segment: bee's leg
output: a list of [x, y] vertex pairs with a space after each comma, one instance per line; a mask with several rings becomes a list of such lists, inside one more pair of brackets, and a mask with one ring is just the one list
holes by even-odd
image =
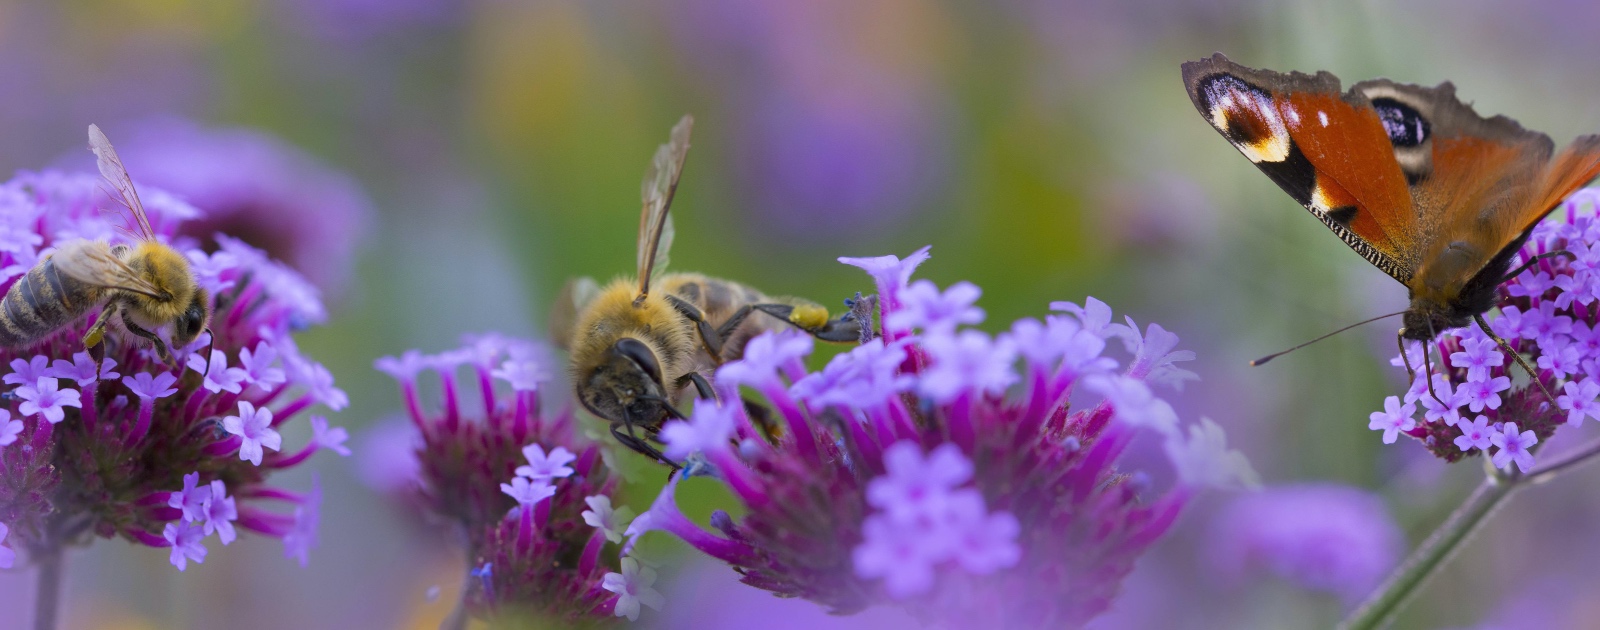
[[105, 328], [119, 310], [118, 304], [113, 301], [108, 303], [102, 310], [96, 321], [86, 333], [82, 341], [86, 350], [96, 365], [96, 377], [98, 380], [105, 355], [105, 347], [103, 343]]
[[823, 341], [840, 343], [859, 342], [861, 337], [861, 323], [854, 317], [847, 314], [835, 319], [829, 319], [826, 309], [812, 304], [798, 305], [771, 303], [753, 305], [753, 307], [800, 329]]
[[723, 338], [706, 320], [702, 312], [695, 306], [671, 294], [666, 294], [666, 300], [673, 308], [690, 320], [695, 323], [702, 345], [715, 362], [720, 365], [722, 361], [721, 355]]
[[784, 433], [783, 427], [774, 417], [770, 408], [756, 401], [748, 399], [742, 399], [747, 415], [751, 421], [762, 433], [769, 443], [776, 445]]
[[[671, 466], [674, 472], [682, 467], [669, 459], [660, 451], [646, 441], [633, 434], [633, 423], [613, 422], [610, 426], [610, 431], [614, 438], [631, 450]], [[618, 429], [624, 426], [627, 430], [626, 434]]]
[[162, 361], [169, 365], [173, 365], [173, 358], [166, 344], [154, 333], [139, 326], [131, 320], [125, 312], [122, 315], [122, 320], [129, 332], [150, 341], [155, 347]]
[[118, 304], [113, 300], [103, 308], [96, 321], [83, 337], [82, 341], [86, 349], [94, 348], [100, 344], [103, 340], [105, 328], [119, 310]]
[[1506, 275], [1495, 283], [1497, 285], [1512, 280], [1528, 269], [1542, 260], [1553, 257], [1560, 256], [1567, 256], [1573, 260], [1577, 260], [1577, 256], [1571, 252], [1566, 250], [1559, 250], [1536, 255], [1531, 258], [1521, 266]]
[[692, 383], [696, 390], [699, 398], [707, 400], [717, 401], [718, 399], [714, 390], [704, 376], [696, 372], [690, 372], [677, 380], [676, 386], [681, 387], [688, 383]]
[[1484, 333], [1490, 338], [1497, 342], [1500, 348], [1510, 355], [1530, 376], [1530, 380], [1537, 384], [1552, 405], [1558, 405], [1556, 399], [1548, 389], [1535, 371], [1519, 353], [1512, 349], [1508, 342], [1493, 332], [1480, 313], [1474, 318]]

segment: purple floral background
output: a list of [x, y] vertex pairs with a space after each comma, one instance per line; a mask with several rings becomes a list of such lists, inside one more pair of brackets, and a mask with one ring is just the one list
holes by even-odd
[[[1471, 330], [1448, 335], [1433, 371], [1453, 370], [1439, 401], [1396, 365], [1392, 323], [1373, 324], [1254, 369], [1246, 361], [1406, 304], [1402, 287], [1351, 254], [1207, 128], [1184, 97], [1177, 65], [1220, 50], [1245, 65], [1432, 84], [1450, 79], [1481, 114], [1505, 113], [1557, 140], [1600, 130], [1600, 81], [1591, 73], [1593, 7], [1573, 2], [1368, 3], [1007, 0], [983, 5], [943, 1], [766, 3], [690, 0], [651, 4], [509, 0], [273, 0], [75, 4], [25, 0], [0, 6], [0, 182], [93, 171], [82, 130], [95, 122], [115, 141], [136, 181], [197, 212], [159, 228], [201, 251], [255, 252], [303, 281], [274, 286], [286, 309], [269, 317], [316, 366], [273, 409], [319, 394], [280, 426], [281, 460], [315, 449], [264, 480], [304, 504], [321, 488], [314, 516], [275, 503], [281, 516], [223, 547], [213, 525], [204, 562], [173, 567], [171, 549], [105, 537], [67, 553], [61, 627], [437, 628], [460, 599], [483, 608], [510, 595], [505, 565], [561, 550], [601, 549], [569, 604], [614, 620], [620, 598], [602, 586], [610, 573], [637, 585], [650, 570], [661, 609], [636, 596], [640, 627], [918, 627], [919, 574], [852, 553], [905, 505], [869, 497], [872, 480], [896, 480], [892, 469], [824, 488], [867, 508], [843, 526], [847, 581], [808, 580], [732, 552], [789, 553], [745, 529], [778, 521], [724, 480], [692, 476], [666, 488], [664, 470], [629, 452], [602, 450], [604, 426], [572, 408], [560, 355], [549, 346], [548, 314], [565, 279], [631, 272], [639, 175], [674, 119], [692, 112], [697, 134], [676, 201], [672, 267], [739, 279], [773, 294], [807, 296], [837, 311], [843, 298], [879, 290], [874, 279], [835, 260], [933, 249], [907, 286], [923, 351], [993, 356], [1014, 339], [1051, 340], [1051, 320], [1084, 327], [1092, 295], [1134, 321], [1142, 344], [1170, 333], [1195, 379], [1148, 384], [1183, 429], [1214, 426], [1260, 477], [1259, 492], [1197, 485], [1155, 411], [1132, 419], [1113, 462], [1139, 510], [1181, 494], [1181, 510], [1115, 574], [1086, 579], [1108, 608], [1065, 619], [1095, 628], [1327, 628], [1348, 612], [1481, 481], [1485, 460], [1510, 468], [1536, 438], [1535, 462], [1594, 437], [1592, 251], [1544, 266], [1504, 289], [1517, 314], [1490, 317], [1545, 370], [1573, 380], [1554, 409]], [[1395, 628], [1584, 628], [1594, 615], [1598, 470], [1583, 469], [1517, 494], [1399, 616]], [[980, 579], [986, 561], [1007, 567], [1066, 562], [1030, 538], [1046, 517], [1021, 511], [989, 476], [994, 460], [976, 446], [940, 461], [975, 471], [942, 487], [988, 530], [991, 556], [948, 553], [929, 565], [939, 580]], [[817, 417], [836, 381], [801, 387], [855, 368], [942, 406], [985, 385], [977, 368], [957, 376], [848, 365], [849, 349], [820, 344], [768, 367]], [[455, 478], [415, 452], [419, 440], [465, 439], [438, 424], [453, 403], [471, 423], [502, 417], [505, 440], [483, 431], [484, 469]], [[26, 526], [0, 517], [0, 628], [29, 627], [36, 586], [24, 554], [10, 557]], [[592, 496], [637, 515], [653, 513], [662, 496], [703, 533], [747, 545], [734, 550], [664, 528], [609, 538]], [[0, 274], [10, 281], [59, 236], [55, 226], [7, 226], [0, 234]], [[1133, 410], [1128, 382], [1087, 379], [1061, 403], [1074, 414], [1111, 399]], [[1587, 241], [1595, 230], [1583, 202], [1539, 232], [1532, 247]], [[1023, 400], [1037, 366], [1019, 353], [993, 384], [997, 400]], [[153, 534], [226, 514], [135, 505]], [[468, 517], [417, 485], [446, 477], [480, 492]], [[221, 349], [229, 367], [247, 371], [264, 333], [243, 329]], [[210, 485], [186, 489], [182, 476], [204, 467], [167, 470], [150, 491], [178, 493], [204, 509]], [[0, 418], [0, 454], [33, 438], [35, 419]], [[316, 524], [305, 564], [285, 556], [284, 527]], [[148, 383], [97, 382], [129, 397], [115, 411], [136, 423]], [[523, 527], [571, 523], [552, 548], [517, 545]], [[1129, 369], [1142, 348], [1109, 333], [1102, 355]], [[521, 399], [526, 422], [562, 422], [539, 440], [513, 432]], [[946, 307], [955, 319], [937, 336], [924, 326]], [[231, 450], [215, 470], [255, 470]], [[826, 614], [847, 598], [865, 609], [852, 617]], [[470, 550], [507, 554], [487, 571]], [[206, 257], [218, 283], [238, 270]], [[922, 437], [920, 457], [932, 458], [942, 440]], [[1539, 419], [1511, 430], [1501, 414]], [[255, 503], [227, 486], [242, 515]], [[538, 440], [542, 469], [521, 449]], [[747, 392], [772, 384], [748, 373]], [[644, 561], [628, 572], [622, 547]]]

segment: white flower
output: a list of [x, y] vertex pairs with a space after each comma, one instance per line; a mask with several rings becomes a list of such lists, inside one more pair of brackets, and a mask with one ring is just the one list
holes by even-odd
[[608, 573], [603, 577], [602, 586], [605, 590], [618, 594], [613, 613], [619, 617], [625, 616], [631, 621], [637, 620], [641, 609], [641, 604], [659, 611], [664, 603], [664, 597], [657, 591], [651, 587], [656, 578], [656, 572], [649, 568], [644, 568], [633, 558], [621, 559], [622, 573]]

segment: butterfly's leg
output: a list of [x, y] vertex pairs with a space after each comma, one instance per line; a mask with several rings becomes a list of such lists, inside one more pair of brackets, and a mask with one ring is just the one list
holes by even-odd
[[[1432, 377], [1433, 376], [1431, 362], [1431, 350], [1427, 344], [1429, 342], [1424, 342], [1423, 349], [1424, 350], [1425, 374], [1427, 388], [1430, 395], [1433, 399], [1441, 405], [1448, 407], [1447, 403], [1438, 397], [1434, 389]], [[1448, 381], [1448, 373], [1446, 377]]]
[[[1400, 352], [1400, 357], [1404, 366], [1408, 372], [1408, 378], [1414, 382], [1416, 374], [1416, 370], [1409, 364], [1409, 358], [1404, 345], [1406, 329], [1402, 327], [1397, 333], [1397, 342]], [[1253, 366], [1257, 362], [1252, 362]]]
[[1496, 285], [1512, 280], [1528, 269], [1542, 260], [1553, 257], [1565, 255], [1576, 261], [1576, 255], [1569, 251], [1565, 250], [1559, 250], [1536, 255], [1531, 258], [1523, 265], [1512, 271], [1496, 282]]
[[1481, 315], [1474, 316], [1476, 321], [1485, 334], [1495, 341], [1506, 352], [1529, 374], [1531, 380], [1538, 385], [1552, 405], [1557, 404], [1556, 399], [1541, 380], [1536, 372], [1519, 353], [1512, 349], [1508, 342], [1494, 333]]

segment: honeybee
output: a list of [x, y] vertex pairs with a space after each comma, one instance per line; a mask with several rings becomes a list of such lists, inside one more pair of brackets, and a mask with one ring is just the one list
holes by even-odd
[[[686, 114], [673, 128], [668, 142], [659, 147], [642, 183], [642, 210], [637, 247], [637, 278], [619, 278], [602, 287], [587, 277], [568, 282], [552, 318], [553, 336], [570, 352], [570, 367], [578, 400], [591, 413], [610, 422], [610, 433], [625, 447], [678, 468], [649, 442], [668, 419], [684, 417], [676, 405], [692, 385], [703, 399], [715, 396], [702, 373], [741, 356], [748, 340], [761, 332], [792, 326], [824, 341], [848, 342], [860, 339], [861, 325], [851, 317], [831, 319], [826, 308], [803, 299], [769, 296], [740, 283], [693, 273], [664, 273], [674, 232], [669, 210], [686, 158], [693, 119]], [[758, 310], [767, 316], [749, 317]]]
[[186, 258], [173, 248], [158, 241], [128, 173], [105, 135], [93, 124], [88, 129], [90, 150], [96, 155], [98, 170], [131, 215], [128, 232], [137, 239], [133, 245], [112, 245], [100, 240], [75, 239], [59, 246], [12, 285], [0, 301], [0, 347], [23, 348], [76, 321], [97, 305], [104, 305], [96, 321], [82, 339], [87, 350], [97, 351], [108, 326], [115, 320], [124, 331], [151, 342], [164, 363], [174, 363], [167, 345], [153, 330], [172, 325], [171, 343], [180, 348], [192, 344], [206, 328], [210, 315], [208, 293], [197, 284]]

